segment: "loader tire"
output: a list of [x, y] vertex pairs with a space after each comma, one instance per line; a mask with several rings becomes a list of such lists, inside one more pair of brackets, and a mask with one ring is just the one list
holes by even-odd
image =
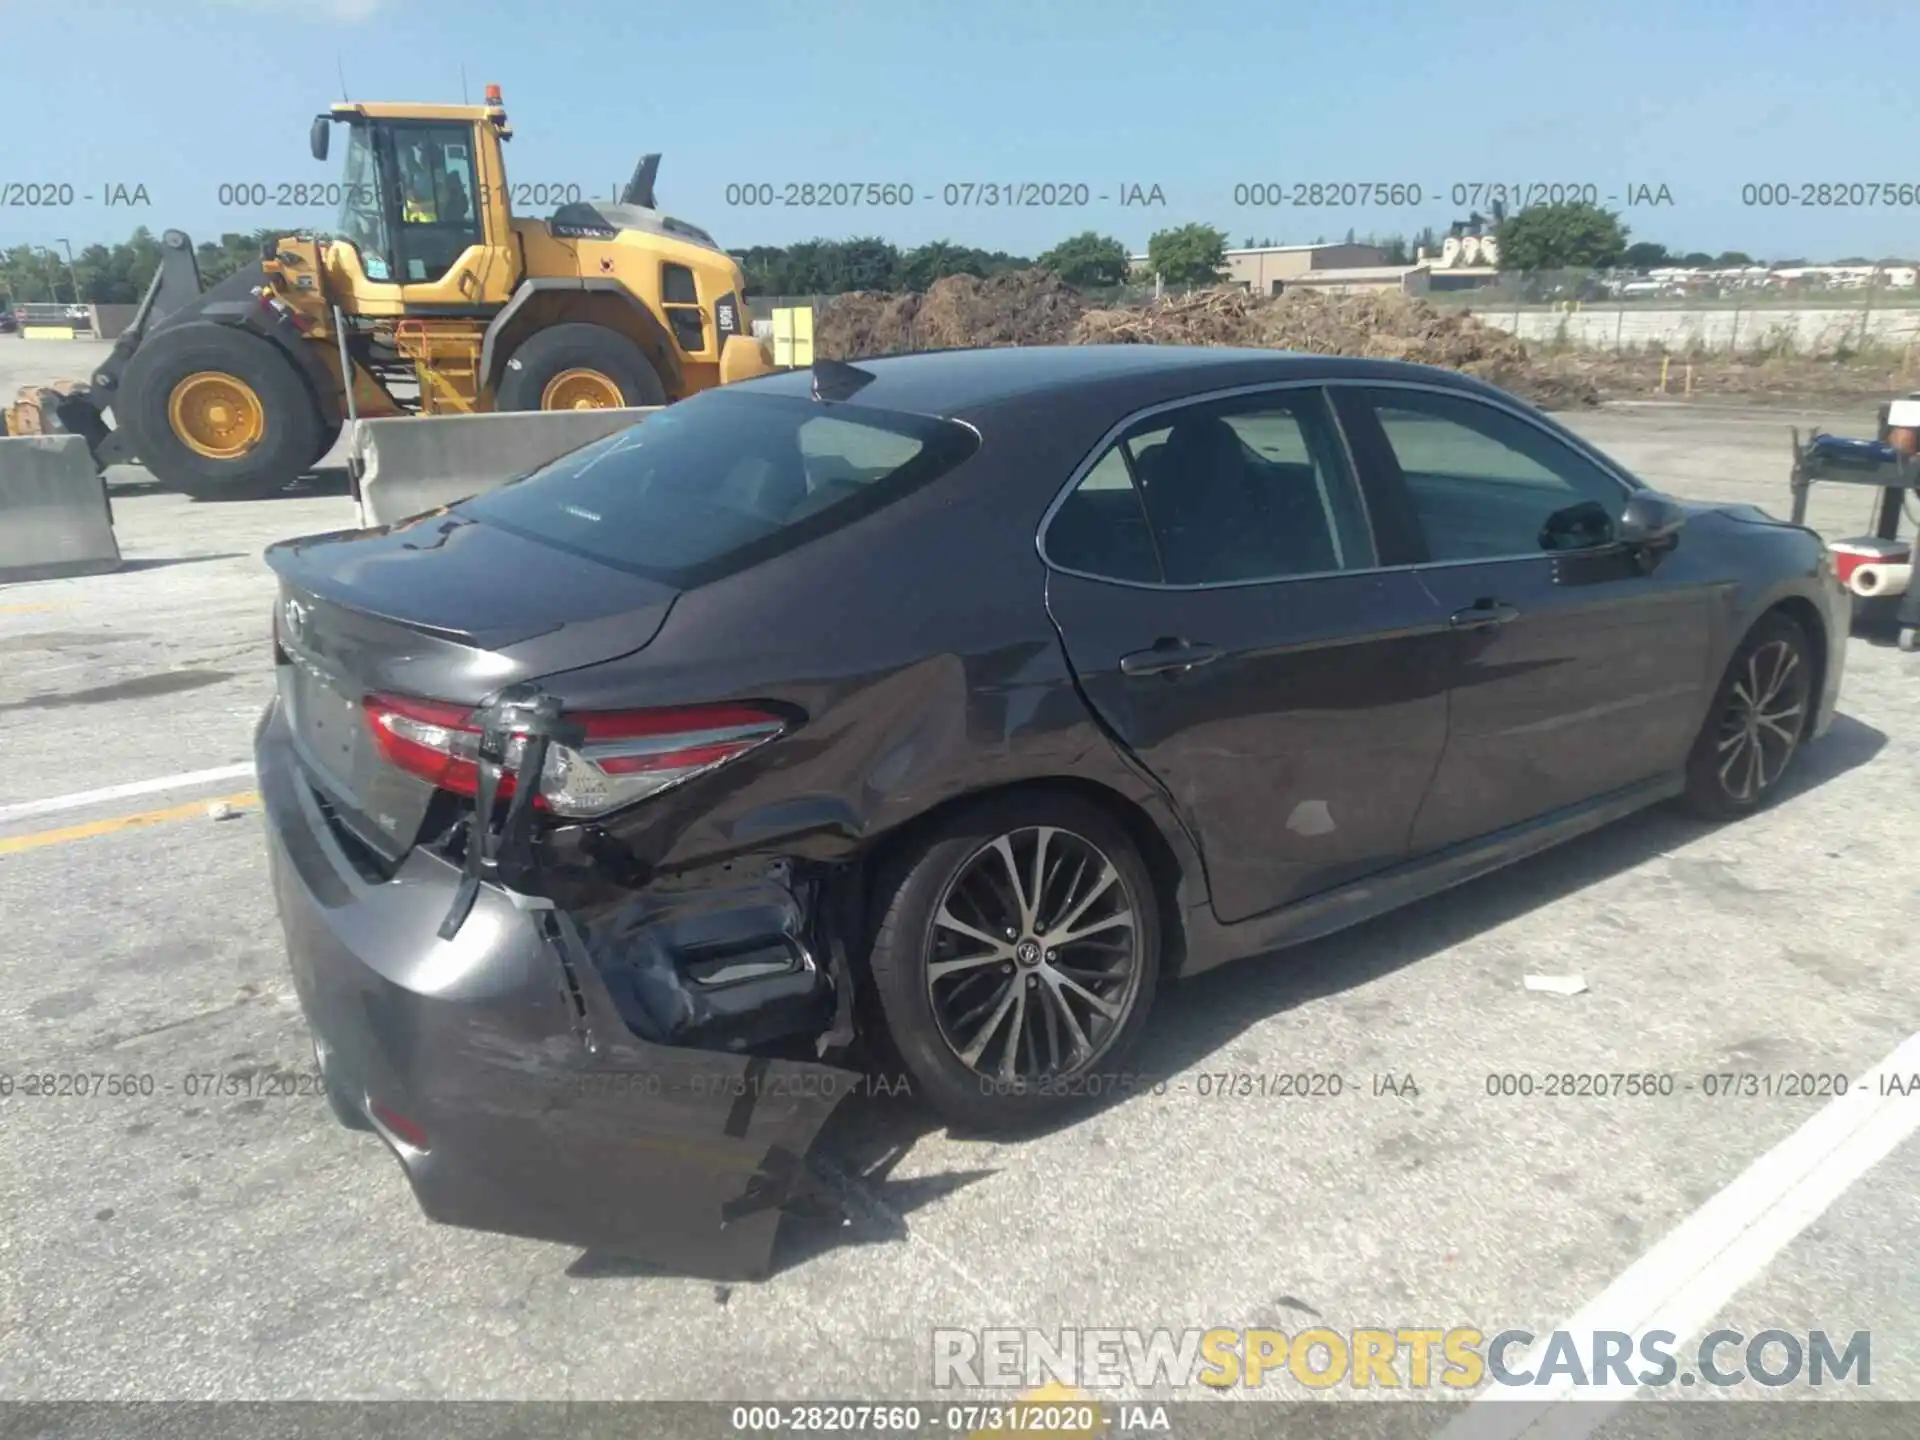
[[509, 356], [497, 392], [497, 408], [504, 411], [585, 408], [610, 408], [617, 392], [619, 404], [629, 408], [665, 405], [664, 386], [641, 348], [615, 331], [599, 325], [575, 323], [556, 326], [534, 333]]
[[307, 472], [320, 455], [325, 423], [312, 391], [292, 360], [267, 339], [228, 325], [196, 322], [166, 328], [141, 345], [127, 364], [116, 409], [119, 420], [130, 428], [135, 451], [155, 479], [198, 500], [249, 498], [280, 488]]

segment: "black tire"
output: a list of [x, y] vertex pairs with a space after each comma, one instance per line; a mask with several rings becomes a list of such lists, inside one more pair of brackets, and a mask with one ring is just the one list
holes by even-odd
[[1687, 761], [1683, 807], [1699, 818], [1716, 821], [1735, 819], [1761, 808], [1773, 798], [1801, 749], [1815, 706], [1813, 650], [1802, 626], [1782, 613], [1764, 615], [1737, 646]]
[[540, 410], [547, 384], [567, 370], [591, 369], [615, 382], [627, 407], [661, 406], [666, 403], [664, 386], [639, 346], [611, 329], [593, 324], [564, 324], [536, 332], [520, 345], [507, 360], [497, 391], [497, 409], [505, 411]]
[[326, 1064], [318, 1045], [314, 1049], [316, 1066], [320, 1071], [323, 1091], [330, 1111], [338, 1123], [349, 1130], [371, 1132], [375, 1129], [358, 1101], [343, 1084], [338, 1076]]
[[[311, 390], [293, 360], [267, 339], [228, 325], [194, 322], [163, 329], [135, 350], [123, 377], [115, 418], [128, 429], [141, 462], [160, 482], [200, 499], [248, 498], [284, 486], [306, 472], [318, 457], [324, 423]], [[260, 400], [264, 419], [261, 440], [243, 454], [227, 460], [198, 453], [176, 434], [169, 417], [169, 401], [179, 382], [202, 370], [223, 372], [244, 381]]]
[[[948, 1123], [983, 1131], [1012, 1130], [1127, 1090], [1120, 1068], [1146, 1022], [1154, 998], [1161, 948], [1158, 903], [1149, 873], [1125, 829], [1099, 807], [1070, 793], [1036, 790], [993, 797], [958, 811], [903, 855], [877, 881], [870, 969], [887, 1037], [921, 1093]], [[1003, 881], [1015, 867], [1030, 875], [1035, 843], [1041, 830], [1059, 832], [1047, 839], [1049, 862], [1061, 865], [1057, 873], [1043, 866], [1039, 925], [1057, 927], [1080, 907], [1075, 933], [1099, 926], [1100, 938], [1076, 940], [1068, 971], [1054, 967], [1055, 952], [1031, 933], [1006, 944], [1006, 959], [961, 966], [936, 982], [929, 972], [937, 946], [979, 945], [934, 922], [943, 904], [951, 918], [985, 921], [964, 888], [992, 881], [975, 863], [998, 865]], [[956, 1028], [960, 1010], [976, 1002], [984, 1014], [985, 1047], [970, 1065], [959, 1046], [973, 1032]], [[1062, 974], [1082, 979], [1119, 1012], [1106, 1018], [1063, 988]], [[1012, 1083], [1002, 1069], [1015, 1028], [1024, 1036], [1031, 1067], [1016, 1066]], [[1114, 881], [1088, 901], [1087, 891], [1105, 871], [1090, 867], [1102, 859], [1113, 867]], [[1131, 954], [1120, 962], [1120, 930], [1131, 932]], [[1042, 1063], [1043, 1038], [1055, 1063], [1079, 1056], [1073, 1064]], [[1110, 963], [1115, 975], [1089, 980], [1092, 971]], [[995, 851], [1003, 839], [1016, 859], [1010, 864]], [[1112, 918], [1123, 908], [1131, 917], [1131, 926]], [[1029, 1018], [1025, 996], [1037, 1001]]]
[[375, 1129], [371, 1122], [357, 1105], [329, 1079], [324, 1086], [327, 1103], [331, 1112], [338, 1123], [349, 1130], [364, 1132], [371, 1132]]

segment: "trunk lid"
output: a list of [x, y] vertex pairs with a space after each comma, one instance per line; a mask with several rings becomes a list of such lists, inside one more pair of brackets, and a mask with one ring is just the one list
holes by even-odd
[[645, 647], [657, 634], [679, 591], [663, 583], [599, 564], [466, 517], [439, 513], [383, 529], [303, 537], [271, 546], [264, 557], [281, 582], [274, 617], [278, 695], [303, 769], [338, 824], [388, 862], [401, 858], [420, 837], [439, 791], [381, 758], [362, 707], [376, 692], [473, 706], [516, 681], [610, 660]]

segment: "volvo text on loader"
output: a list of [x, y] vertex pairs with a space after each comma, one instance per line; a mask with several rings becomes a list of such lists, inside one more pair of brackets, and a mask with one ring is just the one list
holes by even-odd
[[199, 497], [243, 496], [288, 483], [327, 453], [348, 417], [659, 405], [772, 368], [750, 330], [741, 268], [705, 231], [660, 212], [652, 194], [659, 155], [644, 156], [618, 203], [572, 202], [543, 220], [513, 215], [502, 148], [511, 133], [497, 86], [489, 86], [483, 106], [340, 102], [312, 122], [311, 153], [325, 160], [335, 125], [347, 129], [338, 234], [279, 238], [256, 262], [203, 292], [192, 242], [178, 230], [165, 233], [160, 265], [133, 321], [88, 385], [31, 387], [5, 416], [7, 433], [61, 430], [86, 436], [98, 464], [143, 463], [158, 480]]

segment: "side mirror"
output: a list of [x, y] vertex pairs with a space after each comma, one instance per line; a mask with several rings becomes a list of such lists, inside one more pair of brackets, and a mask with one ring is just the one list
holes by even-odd
[[1639, 549], [1663, 549], [1671, 546], [1686, 521], [1686, 511], [1678, 502], [1651, 489], [1634, 492], [1627, 502], [1616, 525], [1615, 536], [1620, 543]]
[[331, 117], [323, 114], [315, 117], [310, 128], [310, 150], [315, 160], [324, 161], [328, 158], [332, 123]]
[[1547, 551], [1564, 551], [1590, 549], [1606, 545], [1616, 537], [1614, 523], [1603, 506], [1594, 501], [1585, 501], [1555, 512], [1546, 519], [1539, 537], [1540, 548]]

